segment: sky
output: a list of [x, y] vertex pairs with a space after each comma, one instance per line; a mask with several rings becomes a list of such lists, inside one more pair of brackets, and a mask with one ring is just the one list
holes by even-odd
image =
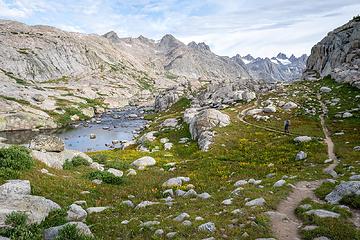
[[211, 50], [217, 54], [226, 56], [245, 55], [249, 53], [256, 57], [272, 57], [281, 52], [298, 56], [304, 53], [309, 54], [312, 46], [322, 39], [329, 31], [348, 22], [354, 16], [360, 14], [360, 0], [354, 0], [56, 0], [0, 0], [0, 18], [20, 21], [32, 25], [40, 24], [54, 26], [67, 31], [102, 34], [112, 30], [118, 33], [119, 37], [137, 37], [141, 35], [157, 40], [166, 34], [171, 34], [180, 40], [186, 43], [193, 41], [204, 42], [210, 46]]

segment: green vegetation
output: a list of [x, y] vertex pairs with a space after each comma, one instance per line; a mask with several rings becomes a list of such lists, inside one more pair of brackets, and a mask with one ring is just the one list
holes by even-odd
[[[48, 217], [40, 224], [28, 224], [27, 222], [28, 218], [26, 214], [22, 213], [13, 212], [8, 215], [5, 222], [9, 227], [4, 228], [0, 228], [0, 235], [6, 237], [10, 238], [12, 240], [43, 240], [43, 231], [48, 228], [57, 226], [62, 225], [66, 223], [66, 212], [62, 210], [57, 210], [50, 213]], [[94, 240], [94, 237], [89, 237], [82, 234], [78, 231], [75, 225], [67, 225], [59, 231], [59, 234], [56, 238], [56, 240]]]
[[301, 204], [310, 204], [312, 207], [312, 209], [322, 209], [338, 213], [341, 215], [339, 218], [321, 218], [311, 215], [304, 214], [309, 210], [298, 207], [296, 211], [297, 216], [307, 225], [314, 225], [319, 227], [315, 229], [309, 231], [301, 230], [302, 235], [305, 240], [311, 240], [317, 237], [324, 236], [329, 238], [333, 240], [338, 240], [353, 239], [357, 240], [360, 239], [360, 232], [353, 224], [349, 222], [349, 217], [351, 217], [351, 213], [345, 209], [333, 205], [327, 204], [322, 204], [314, 202], [306, 198]]
[[96, 179], [101, 180], [105, 183], [109, 184], [118, 185], [122, 184], [124, 180], [123, 179], [122, 177], [118, 177], [114, 175], [113, 174], [106, 171], [93, 171], [95, 172], [91, 172], [88, 176], [90, 180], [94, 180]]
[[4, 180], [13, 178], [18, 176], [19, 172], [31, 169], [33, 165], [33, 160], [31, 157], [28, 149], [24, 147], [20, 146], [12, 146], [8, 148], [0, 148], [0, 182], [2, 177]]
[[87, 236], [81, 233], [77, 230], [76, 225], [72, 224], [69, 224], [67, 225], [59, 231], [59, 236], [56, 237], [55, 240], [94, 240], [94, 238], [92, 237]]
[[178, 76], [168, 71], [165, 73], [165, 77], [172, 80], [176, 79], [180, 76]]
[[66, 160], [63, 166], [63, 169], [66, 170], [70, 170], [76, 168], [80, 166], [89, 166], [90, 164], [87, 160], [79, 156], [77, 156], [72, 159], [73, 160]]
[[29, 85], [29, 81], [25, 80], [15, 76], [14, 73], [10, 72], [0, 68], [0, 72], [1, 71], [8, 77], [15, 80], [17, 84], [24, 85]]
[[58, 83], [68, 83], [70, 79], [70, 77], [68, 76], [63, 76], [61, 77], [56, 79], [52, 79], [42, 82], [44, 84], [51, 83], [49, 84], [55, 83], [53, 84]]
[[30, 102], [27, 101], [22, 99], [19, 99], [12, 97], [1, 95], [0, 94], [0, 98], [7, 99], [5, 100], [13, 101], [26, 106], [30, 106], [31, 105]]

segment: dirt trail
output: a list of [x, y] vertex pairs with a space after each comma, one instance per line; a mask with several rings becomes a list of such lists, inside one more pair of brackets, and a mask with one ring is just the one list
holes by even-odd
[[[278, 240], [296, 240], [301, 239], [299, 233], [298, 229], [302, 226], [302, 222], [295, 217], [295, 210], [303, 199], [309, 198], [315, 201], [319, 201], [314, 194], [314, 190], [320, 186], [323, 180], [316, 180], [318, 181], [305, 182], [307, 181], [299, 182], [293, 187], [293, 190], [286, 199], [280, 202], [276, 211], [267, 212], [271, 219], [272, 230], [275, 236]], [[328, 130], [325, 124], [324, 116], [327, 114], [327, 109], [325, 105], [321, 100], [321, 96], [317, 95], [322, 108], [323, 112], [320, 116], [320, 120], [323, 132], [325, 137], [324, 141], [327, 145], [328, 157], [333, 160], [331, 164], [323, 170], [336, 178], [337, 173], [334, 170], [338, 163], [334, 150], [334, 145], [332, 141]], [[247, 122], [244, 118], [247, 111], [255, 107], [255, 105], [242, 110], [238, 116], [239, 120], [246, 124], [269, 131], [284, 134], [284, 132], [261, 126]]]

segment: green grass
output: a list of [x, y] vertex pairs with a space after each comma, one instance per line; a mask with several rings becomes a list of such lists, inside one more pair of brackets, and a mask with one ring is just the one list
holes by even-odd
[[[190, 138], [189, 128], [181, 119], [183, 112], [191, 104], [188, 99], [183, 98], [167, 111], [145, 116], [153, 121], [147, 131], [157, 131], [156, 140], [146, 144], [151, 149], [158, 147], [160, 151], [149, 153], [137, 151], [134, 146], [124, 150], [101, 151], [88, 153], [92, 158], [108, 167], [114, 167], [124, 172], [124, 177], [117, 179], [107, 173], [95, 171], [87, 166], [80, 166], [66, 170], [48, 169], [54, 176], [39, 174], [39, 170], [46, 166], [37, 161], [33, 170], [19, 173], [19, 178], [30, 180], [33, 194], [43, 196], [56, 202], [65, 209], [76, 200], [85, 200], [88, 207], [99, 206], [112, 206], [104, 212], [89, 215], [85, 221], [98, 239], [153, 239], [154, 229], [140, 229], [139, 224], [145, 221], [159, 220], [161, 224], [155, 228], [162, 228], [166, 232], [177, 231], [177, 239], [201, 239], [212, 236], [221, 240], [225, 233], [229, 239], [239, 239], [246, 231], [252, 239], [272, 237], [269, 219], [266, 215], [266, 211], [275, 209], [279, 202], [287, 197], [292, 187], [273, 188], [273, 184], [285, 175], [292, 177], [285, 180], [292, 185], [301, 180], [309, 181], [327, 178], [322, 169], [327, 165], [323, 163], [327, 157], [326, 146], [320, 139], [301, 144], [294, 144], [292, 136], [270, 132], [243, 124], [237, 117], [238, 113], [249, 105], [238, 105], [231, 109], [223, 110], [231, 117], [231, 124], [223, 128], [216, 128], [215, 141], [208, 152], [200, 152], [196, 142], [192, 140], [184, 144], [178, 144], [179, 139], [185, 137]], [[137, 204], [144, 200], [162, 202], [163, 194], [162, 183], [175, 176], [188, 176], [198, 193], [207, 192], [213, 196], [207, 200], [194, 200], [176, 197], [174, 205], [170, 207], [162, 204], [136, 210], [123, 205], [122, 201], [127, 200], [129, 195], [136, 196], [132, 201]], [[302, 234], [306, 240], [319, 236], [327, 236], [331, 239], [358, 239], [358, 232], [349, 221], [350, 214], [343, 209], [326, 204], [310, 203], [314, 206], [338, 212], [342, 215], [339, 220], [324, 220], [306, 217], [301, 210], [297, 210], [298, 217], [306, 224], [316, 224], [321, 227], [317, 230]], [[340, 176], [340, 180], [350, 177], [350, 172], [360, 170], [355, 163], [358, 154], [351, 150], [354, 144], [358, 144], [359, 135], [357, 130], [332, 139], [336, 142], [336, 151], [342, 162], [337, 170], [345, 176]], [[323, 137], [319, 122], [318, 115], [306, 116], [300, 107], [291, 114], [292, 131], [300, 134]], [[283, 91], [289, 93], [285, 100], [297, 102], [318, 108], [318, 103], [307, 98], [316, 96], [316, 90], [327, 81], [312, 83], [298, 83]], [[263, 188], [249, 184], [244, 187], [239, 196], [234, 196], [233, 205], [225, 206], [220, 202], [229, 197], [235, 188], [233, 185], [237, 180], [250, 178], [261, 179]], [[142, 171], [138, 170], [136, 176], [126, 176], [126, 171], [130, 168], [133, 161], [144, 156], [153, 156], [157, 162], [156, 166], [148, 168]], [[281, 120], [273, 121], [260, 124], [282, 130], [283, 118], [290, 117], [289, 113], [279, 111], [273, 115]], [[193, 225], [187, 228], [171, 219], [183, 212], [190, 214]], [[265, 197], [266, 206], [254, 208], [245, 207], [246, 198], [252, 198]], [[218, 230], [212, 234], [199, 232], [197, 228], [200, 224], [209, 221], [214, 222]], [[356, 128], [358, 117], [341, 122], [336, 122], [335, 126], [330, 126], [333, 132], [334, 127], [346, 129]], [[160, 128], [160, 124], [167, 118], [178, 118], [180, 127], [173, 129]], [[334, 187], [325, 184], [315, 191], [318, 196], [322, 198]], [[175, 146], [170, 150], [165, 151], [159, 139], [167, 137]], [[295, 154], [301, 150], [308, 154], [308, 159], [301, 161], [295, 161]], [[176, 162], [176, 170], [171, 172], [165, 164]], [[243, 215], [234, 216], [231, 211], [239, 208], [243, 210]], [[61, 221], [63, 215], [59, 214], [52, 217], [54, 224]], [[92, 179], [102, 179], [105, 183], [98, 185], [91, 182]], [[235, 217], [239, 221], [233, 229], [229, 227]], [[206, 220], [198, 223], [193, 219], [199, 215]], [[265, 100], [274, 95], [270, 94], [260, 97]], [[272, 179], [265, 176], [270, 173], [276, 174]], [[130, 220], [128, 225], [120, 224], [124, 220]], [[347, 135], [351, 144], [345, 144]], [[302, 94], [291, 95], [297, 90]], [[83, 195], [82, 190], [91, 192]], [[350, 165], [356, 168], [348, 170]], [[301, 95], [306, 91], [306, 96]]]
[[330, 239], [335, 240], [354, 240], [360, 239], [360, 231], [351, 223], [349, 218], [352, 214], [346, 210], [339, 207], [328, 204], [322, 204], [316, 203], [306, 198], [301, 204], [311, 204], [312, 209], [324, 209], [330, 211], [339, 213], [341, 215], [338, 219], [332, 218], [319, 218], [315, 216], [305, 214], [306, 210], [299, 207], [296, 209], [296, 213], [299, 218], [303, 221], [305, 225], [315, 225], [319, 227], [315, 230], [309, 231], [301, 231], [304, 240], [311, 240], [317, 237], [324, 236]]
[[0, 72], [1, 71], [8, 77], [16, 81], [17, 84], [24, 85], [29, 85], [29, 81], [24, 79], [22, 79], [14, 75], [14, 73], [10, 72], [0, 68]]
[[50, 83], [51, 84], [64, 83], [68, 83], [70, 79], [70, 77], [68, 76], [63, 76], [55, 79], [51, 79], [46, 81], [41, 82], [44, 84]]

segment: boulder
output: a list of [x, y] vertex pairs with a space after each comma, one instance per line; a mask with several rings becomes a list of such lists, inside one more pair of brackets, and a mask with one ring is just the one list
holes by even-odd
[[92, 107], [87, 107], [89, 108], [85, 108], [81, 110], [81, 113], [88, 118], [91, 118], [95, 116], [94, 108]]
[[31, 193], [31, 189], [30, 182], [27, 180], [8, 180], [6, 183], [0, 186], [0, 194], [4, 195], [9, 194], [17, 194], [30, 195]]
[[336, 218], [340, 217], [340, 214], [333, 212], [321, 209], [313, 209], [315, 210], [310, 210], [304, 213], [307, 215], [314, 215], [320, 218]]
[[85, 220], [87, 216], [87, 212], [80, 206], [76, 204], [72, 204], [71, 206], [70, 204], [69, 210], [67, 212], [67, 220], [70, 221], [85, 221]]
[[263, 112], [263, 109], [261, 108], [255, 108], [257, 109], [252, 109], [246, 112], [246, 115], [248, 115], [252, 116]]
[[270, 105], [268, 106], [263, 108], [263, 112], [268, 113], [275, 113], [276, 111], [276, 107], [272, 105]]
[[50, 152], [60, 152], [64, 150], [64, 148], [65, 144], [64, 144], [63, 140], [58, 137], [54, 136], [42, 135], [38, 135], [30, 141], [30, 149], [41, 151], [44, 150]]
[[181, 222], [188, 218], [190, 218], [190, 215], [189, 214], [184, 212], [184, 213], [179, 214], [178, 216], [173, 219], [174, 221]]
[[303, 160], [307, 158], [307, 154], [303, 151], [301, 151], [297, 153], [295, 159], [296, 160]]
[[320, 90], [321, 93], [328, 93], [332, 91], [332, 89], [328, 87], [324, 86], [325, 87], [321, 87]]
[[110, 207], [90, 207], [86, 209], [87, 213], [90, 214], [95, 213], [99, 213], [104, 211]]
[[242, 100], [248, 102], [249, 102], [255, 99], [256, 97], [256, 96], [255, 92], [249, 91], [247, 90], [243, 92], [242, 95]]
[[157, 133], [156, 131], [152, 131], [147, 133], [146, 133], [138, 139], [137, 143], [140, 144], [142, 144], [146, 142], [151, 142], [155, 140], [157, 138], [153, 135]]
[[117, 170], [119, 169], [110, 168], [106, 171], [112, 174], [117, 177], [122, 177], [123, 175], [123, 171]]
[[311, 137], [307, 136], [299, 136], [295, 138], [294, 137], [294, 142], [300, 143], [307, 142], [311, 141], [312, 139]]
[[89, 156], [82, 152], [81, 152], [74, 150], [65, 150], [61, 152], [44, 152], [35, 150], [31, 150], [31, 154], [33, 158], [44, 163], [49, 167], [55, 168], [58, 169], [62, 169], [63, 165], [64, 164], [66, 160], [71, 160], [75, 157], [79, 156], [85, 159], [90, 163], [94, 162], [93, 161]]
[[38, 102], [44, 102], [46, 99], [46, 97], [41, 94], [35, 94], [33, 97], [34, 100]]
[[159, 204], [159, 202], [145, 201], [143, 201], [139, 203], [135, 208], [136, 209], [144, 208], [150, 206]]
[[206, 232], [211, 232], [211, 233], [216, 231], [216, 227], [214, 223], [212, 222], [206, 222], [208, 223], [201, 224], [198, 228], [199, 231]]
[[281, 107], [285, 110], [290, 110], [298, 107], [296, 103], [289, 101], [291, 102], [288, 102], [284, 105]]
[[285, 180], [281, 179], [282, 180], [278, 180], [278, 181], [274, 183], [273, 187], [281, 187], [287, 182]]
[[360, 195], [360, 181], [349, 181], [347, 182], [343, 182], [336, 186], [334, 190], [325, 197], [325, 200], [330, 203], [333, 204], [337, 204], [341, 201], [343, 197], [347, 196], [356, 195]]
[[353, 116], [353, 114], [349, 112], [345, 112], [344, 114], [343, 112], [342, 118], [349, 118]]
[[131, 163], [131, 165], [136, 167], [140, 169], [151, 166], [154, 166], [156, 164], [156, 160], [153, 158], [149, 156], [145, 156], [143, 157], [142, 157], [138, 159]]
[[177, 126], [178, 124], [178, 122], [176, 118], [171, 118], [164, 120], [164, 122], [160, 125], [163, 127], [168, 127], [173, 128]]
[[230, 118], [228, 115], [224, 114], [217, 110], [213, 109], [207, 109], [202, 111], [194, 117], [189, 126], [189, 129], [193, 139], [198, 140], [199, 146], [202, 150], [206, 151], [211, 143], [214, 134], [210, 131], [215, 127], [222, 127], [226, 126], [230, 124]]
[[5, 224], [6, 216], [13, 212], [23, 212], [27, 214], [28, 218], [28, 224], [38, 223], [42, 222], [49, 214], [52, 210], [60, 209], [59, 205], [52, 201], [43, 197], [21, 194], [0, 194], [0, 226]]
[[167, 180], [167, 181], [162, 184], [162, 187], [167, 188], [180, 187], [185, 182], [189, 182], [190, 180], [190, 178], [186, 177], [174, 177], [176, 178], [171, 178]]
[[252, 200], [245, 203], [245, 206], [263, 206], [266, 202], [264, 198], [258, 198], [253, 200]]
[[64, 228], [65, 226], [70, 225], [76, 225], [76, 227], [80, 233], [86, 236], [93, 236], [93, 235], [89, 227], [85, 224], [81, 222], [70, 222], [63, 225], [49, 228], [44, 230], [44, 240], [52, 240], [56, 239], [59, 234], [60, 230]]

